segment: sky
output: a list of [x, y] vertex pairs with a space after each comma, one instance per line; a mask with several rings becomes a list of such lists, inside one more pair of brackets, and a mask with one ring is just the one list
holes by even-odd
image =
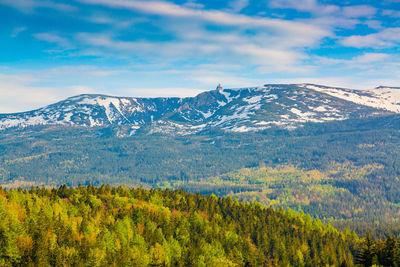
[[312, 83], [357, 89], [371, 89], [377, 86], [400, 86], [400, 0], [361, 1], [307, 0], [157, 0], [74, 0], [64, 1], [42, 0], [0, 0], [0, 113], [20, 112], [41, 107], [77, 94], [94, 93], [122, 96], [151, 97], [162, 96], [193, 96], [205, 90], [213, 90], [219, 82], [225, 88], [247, 87], [273, 83]]

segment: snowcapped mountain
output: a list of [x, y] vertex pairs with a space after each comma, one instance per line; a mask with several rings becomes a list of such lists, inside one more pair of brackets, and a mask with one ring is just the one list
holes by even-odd
[[188, 134], [210, 129], [217, 128], [227, 131], [240, 132], [257, 131], [273, 127], [290, 129], [301, 126], [308, 122], [322, 122], [382, 115], [396, 113], [400, 113], [400, 88], [386, 87], [381, 87], [368, 91], [344, 89], [311, 84], [268, 84], [259, 87], [232, 89], [221, 89], [204, 92], [194, 97], [180, 98], [150, 98], [116, 97], [101, 95], [79, 95], [37, 110], [12, 114], [0, 114], [0, 129], [15, 128], [22, 128], [38, 125], [64, 125], [90, 127], [122, 126], [130, 128], [130, 135], [140, 129], [153, 133], [165, 133]]

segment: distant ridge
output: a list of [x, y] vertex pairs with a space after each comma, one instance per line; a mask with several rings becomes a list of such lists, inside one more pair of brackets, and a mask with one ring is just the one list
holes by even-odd
[[121, 126], [130, 128], [128, 135], [134, 135], [139, 129], [151, 133], [161, 133], [182, 135], [195, 133], [210, 129], [220, 129], [224, 131], [239, 132], [258, 131], [276, 127], [286, 129], [292, 129], [300, 127], [309, 122], [320, 123], [329, 121], [368, 117], [396, 113], [400, 113], [400, 88], [380, 86], [372, 90], [357, 90], [324, 86], [313, 84], [266, 84], [259, 87], [224, 89], [219, 85], [216, 90], [203, 92], [194, 97], [166, 97], [146, 98], [110, 96], [99, 94], [86, 94], [78, 95], [45, 107], [31, 111], [11, 114], [0, 114], [0, 129], [15, 128], [22, 128], [40, 125], [60, 125], [90, 127], [98, 127]]

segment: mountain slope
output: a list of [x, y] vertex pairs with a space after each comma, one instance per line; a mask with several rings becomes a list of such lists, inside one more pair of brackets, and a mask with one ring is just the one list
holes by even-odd
[[12, 114], [0, 114], [0, 130], [14, 127], [21, 128], [38, 125], [65, 125], [91, 127], [123, 126], [129, 129], [128, 134], [133, 134], [139, 129], [152, 133], [160, 132], [166, 133], [189, 134], [211, 129], [221, 129], [225, 131], [239, 132], [258, 131], [274, 127], [290, 129], [296, 128], [308, 122], [322, 122], [366, 117], [396, 113], [400, 113], [400, 89], [384, 87], [379, 87], [375, 90], [365, 91], [337, 88], [309, 84], [285, 85], [274, 84], [258, 87], [207, 91], [194, 97], [180, 98], [150, 98], [116, 97], [101, 95], [79, 95], [34, 111]]

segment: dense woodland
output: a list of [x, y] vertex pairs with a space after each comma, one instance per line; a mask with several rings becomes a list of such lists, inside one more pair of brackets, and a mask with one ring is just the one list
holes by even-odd
[[[245, 168], [215, 177], [211, 177], [198, 182], [190, 182], [182, 184], [177, 183], [172, 187], [180, 187], [188, 191], [196, 192], [202, 187], [204, 194], [216, 193], [231, 196], [243, 201], [258, 201], [266, 206], [281, 207], [287, 207], [310, 214], [343, 230], [347, 227], [354, 230], [363, 236], [369, 230], [375, 237], [384, 237], [388, 233], [399, 233], [398, 220], [396, 216], [398, 212], [398, 207], [388, 200], [379, 198], [380, 192], [370, 190], [355, 192], [349, 188], [340, 185], [348, 183], [363, 183], [371, 174], [384, 167], [379, 165], [368, 165], [361, 167], [345, 164], [336, 164], [331, 165], [326, 171], [310, 170], [309, 171], [289, 165], [276, 166], [275, 168], [269, 167]], [[373, 223], [368, 224], [364, 218], [384, 218], [379, 221], [386, 223], [380, 226]]]
[[400, 242], [392, 235], [388, 236], [386, 239], [374, 241], [371, 237], [368, 232], [363, 242], [361, 250], [357, 253], [356, 258], [356, 264], [363, 266], [390, 266], [394, 267], [396, 266], [400, 266]]
[[193, 192], [231, 196], [250, 201], [256, 200], [268, 206], [287, 207], [308, 213], [343, 230], [347, 227], [364, 236], [368, 229], [374, 237], [384, 237], [391, 233], [398, 234], [400, 217], [400, 120], [398, 115], [384, 117], [319, 124], [309, 124], [302, 128], [292, 131], [273, 129], [257, 133], [244, 133], [204, 132], [198, 135], [180, 136], [154, 135], [139, 133], [135, 136], [120, 138], [115, 135], [121, 128], [102, 128], [96, 129], [61, 127], [38, 127], [22, 131], [12, 130], [2, 131], [0, 135], [0, 184], [6, 187], [19, 186], [57, 186], [64, 184], [71, 186], [92, 184], [97, 185], [104, 184], [142, 186], [148, 188], [181, 188]]
[[353, 266], [356, 255], [360, 261], [366, 258], [360, 254], [362, 246], [357, 236], [349, 231], [341, 232], [329, 225], [325, 225], [319, 220], [312, 220], [309, 215], [295, 213], [290, 210], [267, 208], [256, 202], [250, 203], [242, 203], [229, 197], [223, 198], [213, 195], [203, 196], [182, 191], [133, 189], [106, 186], [96, 187], [90, 185], [86, 187], [69, 188], [64, 185], [56, 189], [39, 188], [6, 190], [0, 188], [0, 266], [191, 266]]

